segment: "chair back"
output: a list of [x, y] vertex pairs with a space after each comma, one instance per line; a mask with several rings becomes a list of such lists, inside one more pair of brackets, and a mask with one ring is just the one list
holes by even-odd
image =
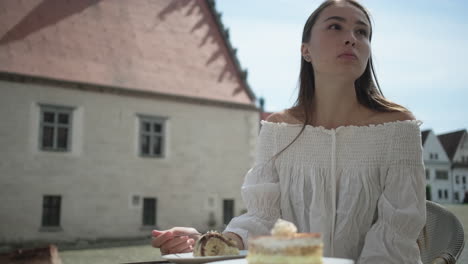
[[430, 201], [426, 201], [427, 216], [426, 225], [420, 234], [418, 240], [420, 246], [422, 262], [425, 264], [432, 264], [435, 259], [440, 258], [445, 259], [448, 264], [456, 263], [464, 247], [464, 230], [462, 225], [455, 215], [440, 205]]

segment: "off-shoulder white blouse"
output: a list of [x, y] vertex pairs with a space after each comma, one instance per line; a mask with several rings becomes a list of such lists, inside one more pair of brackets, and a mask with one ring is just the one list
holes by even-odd
[[409, 120], [366, 126], [345, 126], [334, 129], [327, 129], [320, 127], [307, 126], [298, 140], [278, 156], [274, 156], [290, 143], [299, 132], [302, 126], [283, 123], [274, 123], [263, 121], [258, 141], [255, 164], [248, 172], [241, 190], [248, 212], [233, 219], [224, 232], [234, 232], [242, 238], [246, 247], [248, 239], [255, 236], [268, 234], [274, 223], [279, 217], [297, 224], [298, 232], [322, 232], [324, 244], [324, 256], [354, 259], [359, 264], [412, 263], [421, 263], [419, 250], [416, 240], [425, 223], [425, 176], [422, 154], [421, 136], [419, 126], [421, 121]]

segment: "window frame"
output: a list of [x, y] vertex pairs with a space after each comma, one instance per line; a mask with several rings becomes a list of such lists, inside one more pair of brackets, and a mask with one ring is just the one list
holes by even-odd
[[[158, 199], [155, 197], [142, 197], [142, 222], [142, 226], [147, 227], [149, 227], [147, 226], [153, 227], [157, 226], [157, 218], [158, 214], [157, 213], [158, 203]], [[147, 214], [145, 210], [146, 206], [145, 205], [147, 200], [154, 200], [154, 214], [152, 217], [153, 223], [148, 223], [146, 222], [147, 218]]]
[[[54, 152], [71, 152], [72, 148], [73, 122], [73, 114], [74, 108], [65, 106], [53, 105], [39, 104], [40, 109], [39, 114], [39, 130], [38, 137], [39, 135], [38, 144], [39, 150], [43, 151]], [[52, 147], [48, 147], [44, 146], [43, 142], [44, 132], [44, 127], [52, 127], [54, 132], [53, 131]], [[67, 135], [66, 148], [58, 148], [58, 128], [67, 128]], [[54, 113], [54, 117], [55, 119], [53, 123], [49, 123], [44, 121], [44, 115], [46, 112], [50, 112]], [[59, 114], [68, 114], [68, 124], [59, 124], [58, 119]]]
[[[449, 172], [445, 170], [436, 170], [435, 175], [435, 179], [438, 180], [444, 180], [444, 181], [449, 179]], [[439, 173], [443, 173], [446, 174], [446, 177], [443, 178], [439, 177]]]
[[[158, 116], [138, 115], [139, 120], [138, 125], [138, 153], [140, 157], [153, 158], [165, 158], [167, 150], [167, 122], [168, 118]], [[161, 137], [161, 154], [154, 154], [154, 137]], [[143, 139], [142, 141], [143, 136], [149, 136], [149, 154], [143, 153], [143, 145], [142, 147]], [[161, 132], [151, 131], [155, 124], [161, 125]], [[144, 130], [144, 123], [150, 123], [150, 131], [148, 132]]]
[[[61, 226], [62, 200], [62, 196], [60, 195], [43, 195], [42, 203], [42, 207], [41, 228], [45, 229], [49, 228], [53, 229], [54, 228], [60, 228]], [[54, 204], [53, 198], [58, 200], [58, 206], [52, 206], [46, 207], [46, 205], [48, 198], [52, 200], [48, 202], [50, 204]], [[54, 215], [56, 219], [49, 219], [54, 217]], [[58, 210], [55, 213], [54, 210]]]

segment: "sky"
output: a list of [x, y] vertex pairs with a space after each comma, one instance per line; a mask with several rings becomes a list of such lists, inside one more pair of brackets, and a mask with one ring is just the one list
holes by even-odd
[[[464, 17], [468, 12], [468, 0], [360, 0], [371, 13], [373, 25], [372, 54], [379, 83], [385, 97], [408, 108], [422, 122], [421, 129], [432, 129], [436, 134], [440, 134], [468, 128], [468, 18]], [[241, 67], [248, 70], [248, 82], [258, 98], [263, 97], [265, 101], [265, 110], [271, 112], [279, 111], [291, 107], [297, 96], [297, 83], [299, 72], [301, 35], [304, 24], [310, 14], [323, 1], [317, 0], [215, 0], [216, 8], [222, 15], [221, 20], [229, 32], [231, 44], [236, 48]]]

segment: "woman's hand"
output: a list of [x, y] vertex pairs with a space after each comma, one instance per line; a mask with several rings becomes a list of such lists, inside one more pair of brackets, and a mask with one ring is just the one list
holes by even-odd
[[196, 229], [188, 227], [176, 227], [163, 231], [155, 230], [152, 231], [152, 246], [156, 248], [160, 248], [161, 254], [163, 255], [167, 254], [192, 252], [196, 240], [200, 237], [200, 233]]

